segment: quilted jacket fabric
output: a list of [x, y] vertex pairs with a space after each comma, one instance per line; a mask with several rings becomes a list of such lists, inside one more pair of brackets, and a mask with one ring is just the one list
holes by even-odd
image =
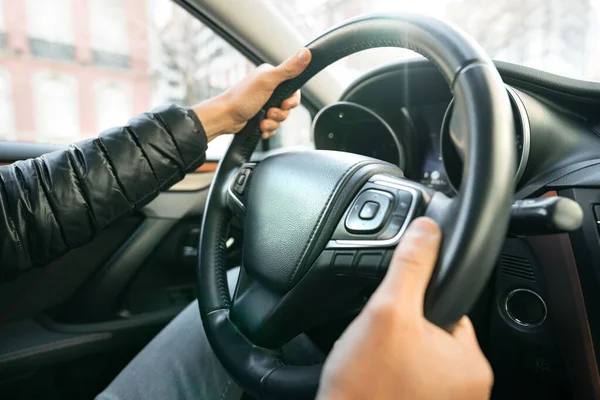
[[207, 145], [207, 138], [201, 123], [192, 110], [174, 106], [165, 106], [130, 119], [126, 126], [109, 129], [97, 137], [76, 143], [63, 150], [0, 167], [0, 279], [10, 279], [32, 268], [43, 266], [74, 248], [91, 241], [95, 234], [116, 219], [142, 207], [157, 196], [160, 191], [168, 188], [204, 162]]

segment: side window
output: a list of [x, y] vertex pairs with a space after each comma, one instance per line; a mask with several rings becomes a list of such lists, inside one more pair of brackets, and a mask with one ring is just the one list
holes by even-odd
[[[73, 26], [73, 2], [78, 0], [25, 0], [27, 6], [26, 13], [26, 22], [29, 44], [32, 49], [41, 50], [46, 46], [51, 45], [72, 45], [74, 37]], [[5, 6], [9, 8], [10, 1], [7, 1]]]
[[[213, 31], [171, 0], [138, 0], [134, 2], [119, 0], [26, 0], [22, 1], [0, 0], [0, 139], [35, 142], [66, 143], [97, 135], [101, 130], [125, 123], [132, 116], [162, 104], [172, 103], [189, 106], [219, 94], [241, 80], [255, 66]], [[270, 140], [269, 148], [296, 147], [309, 142], [310, 114], [299, 109], [280, 127], [280, 134]], [[210, 143], [207, 158], [220, 159], [232, 138], [221, 137]]]
[[92, 52], [92, 59], [94, 64], [99, 66], [128, 68], [130, 66], [129, 47], [129, 43], [130, 39], [127, 30], [127, 16], [126, 7], [129, 2], [121, 0], [89, 0], [89, 5], [90, 37]]
[[3, 4], [5, 0], [0, 0], [0, 49], [4, 48], [6, 44], [6, 24], [5, 19], [4, 4]]
[[8, 72], [0, 67], [0, 140], [14, 140], [14, 123], [12, 101], [11, 78]]
[[95, 104], [96, 126], [96, 131], [100, 132], [112, 127], [125, 124], [128, 119], [133, 115], [132, 108], [132, 92], [130, 84], [111, 80], [97, 82], [95, 89]]
[[78, 95], [77, 81], [72, 77], [66, 74], [59, 74], [52, 72], [40, 72], [34, 76], [34, 106], [37, 136], [37, 141], [42, 142], [69, 143], [78, 139], [79, 131], [79, 120], [77, 99]]

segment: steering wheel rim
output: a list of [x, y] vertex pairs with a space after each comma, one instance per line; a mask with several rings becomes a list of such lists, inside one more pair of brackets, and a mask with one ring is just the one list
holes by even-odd
[[[215, 353], [227, 371], [244, 390], [260, 398], [311, 398], [318, 387], [321, 365], [305, 366], [284, 365], [277, 347], [269, 348], [262, 343], [258, 345], [230, 319], [231, 299], [227, 290], [225, 258], [227, 225], [231, 216], [230, 182], [243, 165], [248, 162], [260, 138], [259, 124], [268, 109], [279, 104], [323, 68], [352, 53], [375, 47], [401, 47], [417, 51], [436, 65], [455, 94], [454, 142], [464, 153], [463, 182], [456, 199], [450, 201], [438, 192], [427, 202], [426, 214], [437, 220], [442, 227], [444, 238], [438, 262], [425, 298], [425, 314], [430, 321], [448, 329], [468, 311], [490, 276], [508, 226], [516, 155], [511, 141], [514, 130], [512, 112], [503, 82], [489, 57], [469, 36], [448, 24], [435, 18], [412, 14], [375, 14], [350, 20], [324, 34], [307, 45], [312, 54], [311, 64], [301, 75], [280, 85], [263, 108], [233, 140], [218, 168], [210, 190], [203, 219], [198, 266], [198, 300], [205, 331]], [[396, 176], [401, 174], [385, 163], [366, 161], [370, 169], [361, 184], [376, 173], [385, 172]], [[363, 167], [361, 160], [353, 161], [348, 169]]]

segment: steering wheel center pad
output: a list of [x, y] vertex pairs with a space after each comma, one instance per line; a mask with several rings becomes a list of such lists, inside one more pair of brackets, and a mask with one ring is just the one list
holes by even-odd
[[244, 233], [243, 264], [253, 276], [272, 289], [284, 293], [297, 284], [317, 258], [329, 240], [334, 229], [353, 197], [367, 180], [377, 173], [386, 172], [401, 176], [402, 172], [394, 165], [355, 154], [328, 151], [324, 152], [301, 152], [287, 153], [267, 158], [252, 173], [248, 196]]

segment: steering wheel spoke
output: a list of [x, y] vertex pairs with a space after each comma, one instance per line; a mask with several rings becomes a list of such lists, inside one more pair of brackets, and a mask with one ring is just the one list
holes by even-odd
[[[364, 306], [365, 298], [362, 294], [365, 287], [365, 281], [351, 278], [336, 273], [332, 266], [334, 251], [324, 250], [301, 281], [291, 290], [284, 294], [268, 287], [255, 278], [242, 267], [230, 311], [231, 320], [254, 344], [271, 349], [277, 349], [298, 335], [314, 327], [333, 319], [357, 313]], [[331, 290], [332, 286], [336, 288], [334, 294]]]

